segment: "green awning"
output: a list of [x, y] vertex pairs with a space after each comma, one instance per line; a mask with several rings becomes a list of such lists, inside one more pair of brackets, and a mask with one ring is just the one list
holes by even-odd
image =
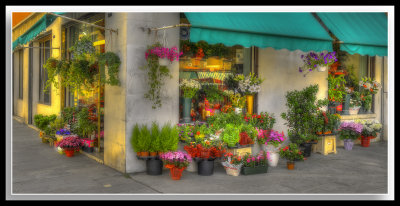
[[332, 39], [327, 32], [311, 14], [306, 12], [200, 12], [184, 12], [191, 25], [190, 34], [190, 41], [195, 42], [203, 40], [210, 44], [221, 43], [227, 46], [240, 45], [247, 47], [256, 46], [262, 48], [271, 47], [275, 49], [301, 50], [305, 52], [310, 51], [320, 52], [323, 51], [332, 51]]
[[335, 13], [327, 12], [321, 12], [317, 14], [328, 28], [343, 44], [341, 44], [341, 50], [348, 52], [349, 54], [353, 54], [357, 53], [361, 55], [380, 56], [387, 56], [388, 48], [387, 49], [388, 41], [388, 24], [387, 17], [384, 13], [350, 12], [339, 12]]
[[[52, 24], [57, 17], [57, 16], [52, 15], [48, 14], [46, 14], [41, 18], [30, 28], [23, 34], [16, 39], [12, 44], [12, 49], [13, 49], [19, 45], [23, 45], [29, 42], [33, 39], [43, 31], [50, 25]], [[59, 14], [60, 15], [65, 13], [63, 12], [54, 12], [55, 14]]]

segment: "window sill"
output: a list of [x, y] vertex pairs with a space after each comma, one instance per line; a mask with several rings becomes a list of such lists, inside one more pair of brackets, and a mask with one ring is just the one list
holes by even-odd
[[374, 114], [365, 114], [349, 115], [341, 115], [341, 120], [347, 120], [362, 119], [372, 119], [376, 118], [377, 115], [373, 113]]

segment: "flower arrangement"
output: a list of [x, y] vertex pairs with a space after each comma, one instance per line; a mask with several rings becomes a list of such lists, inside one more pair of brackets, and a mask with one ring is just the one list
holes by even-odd
[[57, 131], [56, 134], [59, 135], [70, 135], [71, 134], [69, 130], [61, 129]]
[[366, 137], [376, 137], [378, 132], [380, 132], [382, 128], [382, 124], [377, 120], [365, 120], [357, 119], [353, 122], [358, 123], [363, 125], [361, 135], [365, 136]]
[[199, 82], [195, 80], [191, 79], [182, 79], [182, 80], [179, 85], [180, 88], [182, 89], [184, 98], [193, 98], [195, 95], [197, 91], [201, 89], [201, 86]]
[[246, 102], [246, 97], [241, 95], [238, 93], [230, 95], [230, 99], [232, 103], [232, 105], [233, 107], [242, 108], [245, 106]]
[[375, 80], [372, 79], [368, 77], [365, 77], [360, 80], [362, 81], [359, 81], [359, 86], [361, 89], [361, 93], [365, 95], [365, 96], [369, 95], [376, 94], [382, 86], [381, 85], [380, 83]]
[[342, 140], [346, 139], [350, 139], [354, 140], [358, 138], [361, 134], [363, 129], [363, 125], [360, 123], [358, 123], [350, 121], [345, 121], [340, 124], [339, 133], [339, 138]]
[[290, 143], [289, 145], [285, 147], [280, 149], [279, 153], [280, 157], [287, 159], [289, 161], [300, 160], [304, 160], [304, 155], [303, 157], [302, 153], [298, 147], [297, 144], [293, 143]]
[[76, 135], [72, 135], [64, 138], [56, 144], [56, 146], [64, 149], [68, 148], [77, 149], [81, 147], [84, 143], [82, 139], [81, 139]]
[[242, 164], [243, 163], [242, 160], [241, 156], [240, 156], [236, 154], [235, 155], [230, 152], [223, 154], [223, 162], [226, 162], [224, 163], [229, 164], [225, 166], [237, 167], [240, 167]]
[[351, 95], [351, 97], [349, 107], [353, 108], [354, 107], [361, 107], [362, 105], [361, 93], [357, 91], [354, 91]]
[[155, 56], [162, 59], [166, 57], [169, 61], [173, 62], [174, 60], [179, 61], [179, 57], [184, 53], [182, 52], [178, 52], [178, 48], [174, 46], [175, 47], [169, 48], [163, 47], [160, 45], [157, 46], [149, 48], [148, 49], [145, 53], [145, 59], [147, 60], [149, 56]]
[[249, 153], [246, 153], [243, 157], [242, 161], [243, 163], [243, 167], [252, 167], [252, 168], [260, 166], [265, 166], [268, 164], [267, 162], [270, 157], [269, 156], [269, 152], [267, 152], [263, 151], [256, 155], [253, 155]]
[[308, 71], [312, 71], [315, 69], [319, 66], [329, 66], [336, 62], [337, 61], [336, 54], [335, 52], [329, 52], [325, 54], [323, 53], [318, 54], [314, 52], [309, 52], [309, 53], [305, 55], [301, 55], [301, 59], [302, 59], [304, 64], [303, 65], [302, 67], [299, 67], [299, 72], [301, 72], [306, 69], [310, 70]]
[[272, 129], [267, 138], [266, 137], [265, 145], [271, 145], [275, 147], [279, 147], [279, 145], [287, 139], [284, 135], [283, 130], [282, 133], [280, 133], [277, 131], [273, 130]]
[[257, 76], [253, 73], [248, 74], [250, 75], [245, 76], [242, 74], [236, 75], [235, 79], [238, 81], [238, 91], [246, 95], [252, 95], [258, 93], [261, 89], [261, 84], [264, 80], [260, 78], [256, 77]]
[[164, 153], [161, 154], [160, 157], [163, 162], [166, 166], [167, 168], [170, 167], [183, 168], [187, 167], [192, 160], [191, 156], [185, 152], [179, 151], [179, 150], [177, 151], [171, 151]]

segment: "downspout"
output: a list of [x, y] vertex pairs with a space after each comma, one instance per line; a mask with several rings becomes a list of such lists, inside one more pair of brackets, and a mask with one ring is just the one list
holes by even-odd
[[384, 75], [385, 75], [384, 70], [384, 61], [385, 57], [383, 56], [382, 55], [382, 59], [381, 74], [382, 72], [381, 79], [382, 86], [381, 93], [381, 121], [382, 125], [381, 138], [381, 142], [384, 142], [384, 137], [383, 139], [384, 133], [384, 123], [387, 123], [383, 121], [385, 120], [384, 108], [385, 105], [384, 102], [385, 95], [384, 86], [385, 85], [384, 78], [385, 80]]

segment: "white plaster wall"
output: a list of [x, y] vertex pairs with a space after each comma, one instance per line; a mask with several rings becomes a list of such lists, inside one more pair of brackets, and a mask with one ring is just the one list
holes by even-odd
[[305, 53], [298, 50], [294, 51], [290, 51], [285, 49], [280, 50], [276, 50], [272, 48], [267, 48], [263, 49], [259, 49], [259, 77], [264, 78], [261, 90], [258, 96], [258, 113], [263, 112], [273, 113], [276, 119], [276, 122], [273, 129], [284, 132], [285, 136], [287, 136], [287, 126], [284, 125], [285, 121], [280, 116], [281, 113], [287, 111], [285, 94], [286, 95], [287, 91], [296, 90], [300, 90], [312, 84], [319, 84], [319, 91], [316, 98], [320, 99], [327, 98], [328, 92], [327, 93], [328, 85], [327, 79], [328, 75], [328, 71], [323, 72], [313, 71], [307, 74], [305, 78], [304, 76], [305, 70], [301, 73], [297, 70], [302, 64], [302, 60], [300, 56]]
[[[133, 128], [136, 123], [150, 125], [152, 121], [157, 121], [160, 126], [168, 122], [172, 124], [178, 123], [179, 105], [179, 63], [175, 62], [169, 66], [172, 75], [172, 79], [167, 79], [162, 90], [162, 108], [152, 109], [152, 102], [144, 98], [144, 94], [146, 93], [148, 88], [147, 83], [147, 72], [140, 69], [146, 62], [144, 57], [147, 46], [153, 44], [157, 38], [154, 31], [149, 35], [147, 31], [143, 31], [141, 27], [148, 27], [152, 28], [178, 24], [179, 22], [179, 13], [139, 13], [133, 12], [127, 14], [127, 24], [126, 45], [127, 49], [126, 90], [126, 173], [142, 172], [145, 171], [145, 162], [136, 158], [136, 152], [131, 148], [130, 139]], [[179, 46], [179, 28], [165, 29], [168, 47]], [[161, 30], [157, 32], [160, 41], [164, 31]]]

